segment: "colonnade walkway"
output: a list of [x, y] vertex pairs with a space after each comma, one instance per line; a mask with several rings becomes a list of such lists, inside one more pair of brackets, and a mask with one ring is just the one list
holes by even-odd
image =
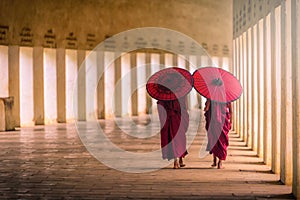
[[[174, 170], [171, 162], [161, 169], [143, 173], [132, 173], [124, 172], [107, 167], [92, 156], [83, 144], [77, 132], [75, 124], [61, 124], [23, 128], [10, 132], [0, 132], [0, 199], [168, 199], [293, 199], [291, 192], [291, 187], [281, 184], [278, 175], [271, 173], [270, 167], [264, 165], [262, 159], [257, 157], [234, 132], [230, 132], [230, 143], [227, 159], [224, 163], [224, 169], [211, 168], [211, 155], [207, 155], [203, 158], [199, 158], [199, 150], [205, 135], [202, 121], [200, 125], [196, 122], [190, 122], [190, 127], [199, 129], [197, 134], [188, 150], [189, 154], [185, 159], [186, 167]], [[100, 120], [101, 128], [114, 144], [132, 152], [142, 152], [151, 151], [160, 147], [159, 133], [147, 139], [139, 138], [140, 142], [130, 140], [131, 136], [126, 135], [124, 130], [132, 130], [125, 119], [117, 119], [118, 123], [113, 120]], [[131, 118], [135, 125], [135, 131], [144, 134], [151, 131], [151, 128], [142, 129], [152, 122], [155, 130], [159, 130], [159, 125], [149, 116]]]

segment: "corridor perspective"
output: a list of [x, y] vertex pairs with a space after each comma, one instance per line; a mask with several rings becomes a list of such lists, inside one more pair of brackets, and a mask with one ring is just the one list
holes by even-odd
[[[300, 0], [146, 0], [92, 0], [88, 1], [74, 0], [0, 0], [0, 199], [300, 199], [300, 4]], [[232, 103], [233, 113], [232, 127], [229, 133], [229, 143], [227, 156], [222, 169], [211, 167], [213, 157], [206, 150], [208, 139], [205, 127], [204, 107], [206, 99], [193, 89], [188, 93], [187, 104], [189, 124], [186, 134], [187, 155], [184, 161], [186, 166], [173, 170], [173, 161], [163, 160], [161, 155], [160, 124], [157, 101], [149, 96], [146, 87], [147, 80], [155, 73], [165, 68], [176, 67], [185, 69], [193, 74], [197, 69], [208, 66], [221, 68], [233, 74], [242, 85], [243, 92], [239, 99]]]

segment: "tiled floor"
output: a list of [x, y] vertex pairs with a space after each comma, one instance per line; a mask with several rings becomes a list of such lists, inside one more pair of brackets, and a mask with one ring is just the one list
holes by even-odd
[[[227, 161], [223, 164], [225, 168], [220, 170], [210, 167], [212, 157], [208, 155], [203, 158], [199, 158], [199, 152], [201, 145], [204, 141], [205, 132], [203, 128], [203, 120], [191, 116], [190, 133], [188, 140], [191, 144], [188, 155], [185, 160], [187, 166], [176, 170], [172, 169], [172, 162], [161, 169], [160, 159], [148, 158], [147, 154], [159, 149], [159, 125], [156, 118], [140, 117], [132, 119], [103, 120], [99, 122], [102, 131], [114, 145], [135, 155], [144, 155], [145, 159], [139, 159], [141, 166], [137, 160], [129, 162], [131, 158], [124, 159], [121, 155], [112, 148], [104, 149], [110, 145], [102, 145], [102, 155], [97, 150], [97, 144], [102, 144], [96, 137], [91, 146], [86, 147], [82, 144], [83, 139], [82, 129], [88, 133], [93, 128], [83, 129], [73, 124], [63, 124], [44, 126], [37, 126], [33, 128], [22, 128], [12, 132], [0, 132], [0, 199], [164, 199], [281, 199], [292, 199], [291, 188], [280, 183], [278, 175], [272, 174], [269, 167], [264, 165], [261, 158], [256, 157], [234, 133], [230, 133], [230, 144]], [[113, 166], [117, 163], [118, 170], [106, 166], [96, 159], [97, 155], [100, 161], [103, 156], [111, 162]], [[90, 154], [87, 150], [88, 148], [95, 157]], [[136, 168], [132, 167], [137, 163]], [[141, 169], [146, 169], [144, 173]]]

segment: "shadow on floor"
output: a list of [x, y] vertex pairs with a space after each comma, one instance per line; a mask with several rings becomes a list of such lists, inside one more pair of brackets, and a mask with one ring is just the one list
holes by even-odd
[[260, 173], [271, 174], [275, 174], [270, 170], [249, 170], [239, 169], [240, 172], [249, 172]]

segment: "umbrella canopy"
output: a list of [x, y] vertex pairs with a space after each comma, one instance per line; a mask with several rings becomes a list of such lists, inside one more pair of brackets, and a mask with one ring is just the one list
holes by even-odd
[[231, 102], [237, 100], [241, 96], [242, 92], [242, 87], [240, 83], [235, 76], [231, 74], [231, 73], [220, 68], [212, 67], [205, 67], [197, 69], [193, 74], [194, 82], [194, 88], [203, 96], [214, 101], [226, 103]]
[[159, 71], [152, 75], [149, 79], [146, 85], [146, 88], [150, 96], [158, 100], [173, 100], [177, 99], [186, 95], [191, 91], [193, 84], [193, 78], [189, 71], [186, 70], [181, 68], [175, 67], [170, 67], [172, 68], [167, 68]]

